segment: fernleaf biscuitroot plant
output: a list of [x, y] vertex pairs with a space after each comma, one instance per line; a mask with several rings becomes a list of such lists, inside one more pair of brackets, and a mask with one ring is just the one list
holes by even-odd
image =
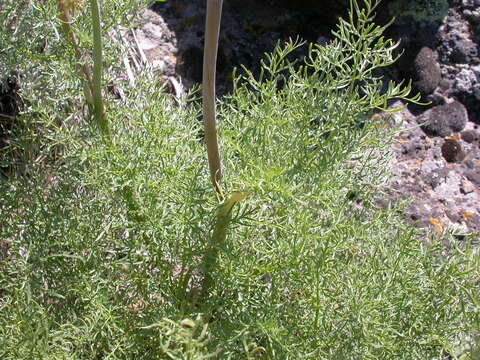
[[[265, 360], [371, 359], [394, 360], [431, 359], [476, 359], [480, 330], [479, 251], [468, 239], [447, 235], [441, 239], [429, 236], [401, 221], [401, 208], [378, 209], [376, 202], [388, 181], [392, 137], [371, 113], [390, 99], [407, 96], [405, 89], [383, 82], [375, 70], [392, 62], [392, 43], [382, 38], [382, 29], [369, 26], [369, 10], [340, 22], [332, 42], [306, 50], [305, 62], [290, 63], [302, 42], [290, 41], [278, 47], [261, 62], [264, 76], [260, 79], [247, 70], [236, 79], [233, 93], [217, 101], [223, 172], [220, 194], [214, 189], [206, 163], [205, 144], [197, 138], [203, 127], [197, 120], [201, 109], [189, 95], [182, 106], [164, 92], [150, 68], [138, 75], [136, 87], [120, 82], [128, 97], [108, 103], [112, 141], [105, 141], [93, 127], [78, 126], [70, 119], [84, 115], [78, 109], [82, 96], [73, 49], [57, 38], [51, 21], [57, 13], [54, 1], [29, 2], [18, 21], [18, 32], [0, 37], [0, 51], [22, 72], [23, 93], [29, 104], [23, 115], [53, 125], [47, 139], [62, 146], [52, 161], [45, 161], [46, 149], [28, 169], [27, 175], [0, 182], [0, 356], [4, 360], [57, 359], [110, 359], [115, 360], [188, 359]], [[74, 19], [76, 32], [85, 49], [90, 49], [91, 19], [84, 11]], [[104, 37], [104, 61], [111, 70], [117, 53], [110, 37]], [[105, 32], [120, 1], [102, 0]], [[40, 40], [48, 35], [45, 54], [38, 55], [30, 39]], [[2, 10], [5, 2], [18, 10], [18, 0], [3, 0], [0, 10], [0, 23], [12, 18]], [[253, 195], [237, 206], [244, 195], [231, 189], [247, 189]], [[115, 71], [103, 74], [111, 80]]]

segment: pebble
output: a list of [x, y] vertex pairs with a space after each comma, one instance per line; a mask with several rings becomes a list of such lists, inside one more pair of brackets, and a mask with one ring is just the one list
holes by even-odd
[[452, 163], [456, 162], [460, 162], [465, 159], [465, 154], [463, 151], [461, 144], [456, 140], [450, 139], [446, 139], [444, 143], [441, 148], [442, 154], [445, 160], [448, 162]]

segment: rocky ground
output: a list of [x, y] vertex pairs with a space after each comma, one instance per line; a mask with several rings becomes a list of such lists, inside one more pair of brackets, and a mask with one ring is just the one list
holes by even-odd
[[[432, 102], [427, 106], [411, 106], [395, 115], [394, 121], [403, 128], [393, 148], [396, 156], [392, 168], [396, 176], [386, 190], [393, 201], [411, 197], [413, 201], [404, 213], [407, 220], [440, 233], [453, 228], [457, 234], [480, 233], [480, 0], [384, 0], [377, 10], [377, 23], [384, 24], [394, 15], [396, 19], [386, 35], [401, 41], [402, 58], [396, 65], [385, 71], [385, 79], [412, 79], [414, 90], [422, 95], [422, 100]], [[272, 50], [277, 42], [297, 36], [311, 42], [324, 43], [329, 41], [332, 28], [345, 9], [341, 0], [300, 0], [296, 1], [278, 0], [229, 0], [224, 3], [218, 65], [218, 89], [220, 94], [229, 92], [232, 68], [241, 64], [255, 71], [262, 55]], [[141, 13], [141, 20], [134, 30], [123, 34], [137, 54], [126, 62], [130, 80], [134, 81], [134, 70], [141, 71], [142, 65], [157, 68], [160, 82], [166, 82], [170, 90], [178, 95], [201, 81], [205, 10], [206, 0], [170, 0], [156, 3]], [[398, 101], [391, 106], [402, 106]]]

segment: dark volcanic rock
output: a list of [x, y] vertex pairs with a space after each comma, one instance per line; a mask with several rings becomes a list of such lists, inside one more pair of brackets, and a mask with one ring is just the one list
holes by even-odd
[[[289, 0], [252, 0], [257, 3], [264, 3], [270, 6], [279, 5], [305, 13], [313, 15], [319, 18], [324, 22], [331, 25], [335, 25], [337, 23], [338, 17], [344, 17], [347, 15], [350, 8], [350, 0], [294, 0], [296, 1]], [[389, 13], [387, 6], [390, 3], [395, 3], [395, 0], [382, 0], [377, 9], [377, 13]], [[243, 4], [245, 6], [245, 0], [229, 0], [231, 1]], [[393, 14], [390, 18], [397, 15], [398, 14]]]
[[441, 148], [442, 154], [445, 160], [452, 163], [455, 162], [461, 162], [465, 157], [465, 153], [464, 153], [460, 143], [457, 141], [453, 139], [446, 139], [444, 143]]
[[197, 46], [191, 46], [178, 53], [177, 59], [176, 72], [198, 83], [202, 82], [203, 66], [203, 49]]
[[441, 75], [440, 68], [434, 57], [434, 53], [430, 48], [426, 47], [422, 47], [415, 58], [414, 62], [412, 78], [413, 78], [413, 85], [415, 89], [423, 95], [427, 95], [432, 93], [439, 84], [441, 79]]
[[422, 128], [425, 133], [430, 136], [436, 136], [445, 137], [450, 135], [454, 132], [458, 132], [464, 129], [468, 119], [467, 111], [464, 106], [458, 101], [453, 101], [455, 102], [437, 106], [424, 112], [417, 120], [418, 123], [422, 125]]

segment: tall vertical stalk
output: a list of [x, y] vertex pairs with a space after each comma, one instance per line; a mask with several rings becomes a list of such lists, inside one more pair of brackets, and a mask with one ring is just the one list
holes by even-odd
[[247, 196], [247, 192], [238, 192], [234, 193], [228, 198], [224, 198], [221, 188], [222, 175], [221, 160], [217, 136], [215, 102], [216, 104], [215, 87], [215, 78], [221, 16], [223, 0], [207, 0], [207, 10], [205, 36], [203, 72], [203, 113], [205, 137], [211, 181], [216, 192], [221, 202], [216, 211], [214, 225], [209, 239], [209, 243], [205, 251], [203, 261], [203, 274], [202, 293], [203, 297], [208, 297], [215, 284], [215, 280], [213, 276], [213, 272], [217, 266], [218, 254], [226, 239], [228, 227], [232, 218], [232, 210], [235, 205]]
[[203, 73], [203, 115], [205, 136], [211, 180], [217, 193], [221, 196], [221, 186], [222, 174], [220, 154], [217, 136], [215, 102], [215, 89], [216, 67], [221, 16], [223, 0], [207, 0], [207, 9], [204, 50]]
[[207, 0], [207, 7], [205, 35], [203, 71], [203, 115], [205, 136], [210, 174], [213, 186], [217, 194], [223, 203], [220, 204], [215, 215], [215, 220], [213, 229], [209, 239], [209, 243], [205, 251], [203, 261], [203, 269], [202, 297], [208, 297], [215, 282], [213, 276], [213, 272], [217, 265], [218, 255], [220, 249], [226, 238], [228, 226], [231, 220], [231, 212], [235, 203], [239, 201], [238, 199], [224, 200], [221, 188], [222, 174], [220, 153], [217, 136], [215, 103], [216, 103], [215, 89], [216, 67], [222, 7], [223, 0]]
[[72, 0], [57, 0], [59, 15], [66, 38], [73, 48], [75, 53], [75, 56], [80, 75], [84, 77], [84, 91], [85, 97], [97, 125], [103, 134], [109, 135], [108, 123], [106, 118], [101, 88], [103, 61], [101, 31], [101, 23], [100, 8], [97, 0], [90, 0], [91, 14], [94, 46], [93, 51], [93, 72], [91, 67], [84, 63], [84, 55], [80, 48], [80, 44], [73, 29], [72, 22], [72, 12], [74, 8]]
[[86, 101], [89, 106], [93, 106], [93, 102], [91, 90], [92, 77], [91, 70], [89, 66], [83, 63], [83, 55], [81, 51], [80, 46], [78, 39], [73, 30], [72, 21], [72, 17], [71, 12], [72, 8], [70, 0], [57, 0], [57, 2], [59, 13], [59, 17], [62, 23], [62, 27], [66, 38], [69, 43], [73, 47], [77, 64], [79, 75], [84, 77], [84, 93]]
[[94, 43], [93, 52], [93, 75], [91, 84], [94, 107], [94, 116], [98, 125], [104, 134], [108, 134], [109, 130], [104, 107], [102, 93], [101, 89], [103, 61], [101, 30], [101, 18], [100, 9], [98, 4], [98, 0], [91, 0], [90, 3]]

